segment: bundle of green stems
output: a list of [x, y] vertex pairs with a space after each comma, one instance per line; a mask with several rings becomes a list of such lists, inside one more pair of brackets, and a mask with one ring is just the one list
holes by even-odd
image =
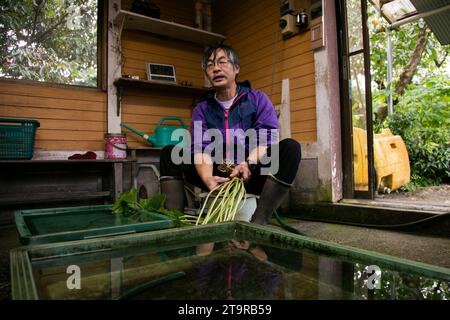
[[[246, 192], [243, 179], [238, 177], [231, 178], [231, 180], [217, 186], [209, 192], [205, 199], [197, 219], [196, 225], [202, 224], [215, 223], [234, 220], [237, 211], [241, 209], [245, 202], [246, 196]], [[208, 208], [205, 216], [203, 219], [203, 215], [208, 204], [208, 200], [212, 197], [214, 198]]]

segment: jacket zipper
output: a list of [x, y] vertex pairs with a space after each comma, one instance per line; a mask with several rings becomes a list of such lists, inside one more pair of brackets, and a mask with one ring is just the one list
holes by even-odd
[[228, 132], [229, 126], [228, 116], [229, 110], [225, 109], [227, 110], [224, 110], [225, 122], [225, 127], [226, 145], [226, 160], [232, 160], [230, 159], [229, 158], [229, 136]]
[[228, 109], [224, 109], [225, 123], [225, 128], [226, 144], [227, 148], [226, 146], [226, 160], [234, 161], [233, 160], [235, 159], [230, 159], [229, 148], [229, 136], [228, 132], [229, 126], [228, 116], [229, 112], [232, 108], [237, 102], [241, 97], [245, 95], [245, 93], [243, 93], [234, 100], [232, 104]]

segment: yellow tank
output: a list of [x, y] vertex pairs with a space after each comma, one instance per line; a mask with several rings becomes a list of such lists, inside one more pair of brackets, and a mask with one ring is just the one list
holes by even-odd
[[[380, 192], [389, 192], [397, 189], [404, 185], [410, 181], [410, 169], [409, 158], [405, 143], [401, 137], [397, 135], [394, 136], [389, 129], [383, 129], [381, 133], [374, 135], [374, 163], [377, 174], [377, 185]], [[354, 178], [355, 190], [368, 190], [368, 177], [367, 146], [366, 131], [359, 128], [353, 128], [354, 162]]]
[[374, 136], [374, 157], [375, 167], [377, 171], [378, 185], [379, 190], [383, 192], [389, 192], [397, 189], [406, 184], [410, 181], [410, 167], [409, 158], [406, 146], [401, 136], [397, 135], [394, 136], [389, 129], [383, 129], [381, 133]]
[[367, 138], [366, 131], [360, 128], [353, 127], [353, 142], [354, 164], [354, 189], [360, 191], [368, 190], [368, 172], [367, 143]]

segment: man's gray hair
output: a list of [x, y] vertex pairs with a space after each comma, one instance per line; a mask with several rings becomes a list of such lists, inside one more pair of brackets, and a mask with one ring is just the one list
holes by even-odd
[[215, 61], [217, 52], [221, 49], [224, 51], [230, 61], [233, 65], [234, 66], [240, 65], [240, 59], [238, 54], [235, 49], [229, 46], [222, 44], [219, 45], [210, 47], [208, 47], [203, 54], [202, 65], [203, 70], [206, 70], [207, 64], [209, 60], [210, 62], [210, 58], [212, 55], [212, 60]]

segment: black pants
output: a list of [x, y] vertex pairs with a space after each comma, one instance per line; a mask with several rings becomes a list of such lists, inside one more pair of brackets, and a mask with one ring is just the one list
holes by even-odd
[[[271, 172], [277, 179], [288, 184], [292, 184], [296, 176], [301, 159], [301, 146], [297, 141], [288, 138], [279, 142], [279, 161], [278, 172]], [[191, 183], [205, 190], [208, 190], [198, 174], [192, 160], [191, 164], [174, 164], [171, 159], [171, 153], [174, 146], [170, 145], [163, 148], [160, 159], [160, 172], [161, 176], [170, 176], [181, 177]], [[266, 174], [261, 174], [261, 168], [267, 168], [271, 165], [258, 163], [251, 173], [251, 178], [246, 184], [246, 188], [247, 192], [259, 195], [267, 178]], [[270, 145], [267, 149], [265, 157], [271, 156], [272, 150], [277, 150]], [[221, 175], [217, 168], [217, 164], [213, 164], [213, 175]], [[261, 162], [266, 163], [266, 161]]]

